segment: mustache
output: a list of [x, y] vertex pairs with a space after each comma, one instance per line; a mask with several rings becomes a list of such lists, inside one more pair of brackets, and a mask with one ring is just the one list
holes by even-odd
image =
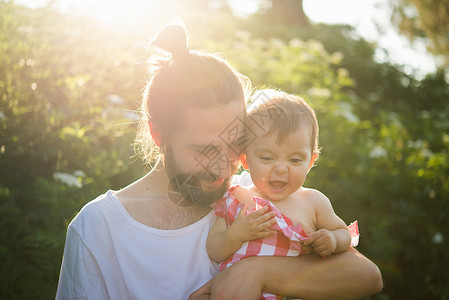
[[[204, 172], [200, 172], [193, 175], [199, 180], [211, 182], [213, 182], [222, 177], [218, 175], [209, 171], [202, 171]], [[224, 179], [224, 183], [227, 184], [230, 182], [230, 178], [222, 178]]]
[[181, 173], [176, 175], [170, 180], [168, 188], [168, 196], [172, 202], [178, 206], [183, 207], [194, 205], [205, 207], [219, 200], [230, 185], [230, 178], [226, 178], [221, 186], [211, 191], [203, 191], [199, 176], [201, 176], [202, 180], [211, 180], [215, 181], [219, 176], [206, 172], [202, 172], [198, 174], [186, 173]]
[[204, 172], [199, 172], [195, 174], [194, 175], [200, 180], [211, 181], [211, 182], [216, 180], [220, 177], [218, 175], [213, 173], [209, 171], [202, 171]]
[[[230, 177], [226, 178], [223, 177], [213, 172], [208, 168], [206, 167], [203, 171], [193, 174], [194, 175], [200, 180], [208, 181], [212, 182], [220, 178], [224, 178], [225, 182], [230, 182]], [[231, 176], [237, 172], [239, 165], [240, 164], [229, 164], [231, 165], [224, 167], [231, 170]]]

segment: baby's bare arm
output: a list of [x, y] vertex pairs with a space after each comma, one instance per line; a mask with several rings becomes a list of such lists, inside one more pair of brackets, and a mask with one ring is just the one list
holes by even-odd
[[334, 253], [340, 253], [348, 250], [350, 246], [351, 236], [346, 224], [336, 215], [328, 198], [320, 192], [313, 190], [308, 192], [314, 206], [316, 227], [317, 231], [309, 234], [309, 238], [305, 241], [304, 245], [309, 245], [313, 247], [315, 253], [324, 257]]

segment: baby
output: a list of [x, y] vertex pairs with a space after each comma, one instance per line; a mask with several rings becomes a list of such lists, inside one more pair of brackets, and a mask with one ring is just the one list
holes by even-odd
[[[313, 109], [301, 98], [281, 92], [269, 90], [262, 93], [269, 96], [252, 104], [248, 109], [247, 128], [247, 137], [255, 137], [248, 145], [241, 157], [241, 162], [245, 169], [249, 170], [253, 185], [249, 187], [232, 186], [216, 204], [215, 211], [217, 218], [209, 234], [207, 242], [207, 250], [210, 257], [220, 264], [220, 272], [237, 261], [250, 256], [296, 256], [312, 252], [324, 257], [346, 251], [351, 245], [351, 237], [354, 236], [353, 246], [357, 243], [358, 234], [356, 221], [348, 227], [334, 212], [329, 199], [319, 191], [303, 187], [308, 173], [319, 155], [318, 140], [318, 124]], [[283, 297], [263, 293], [260, 299], [283, 299]]]

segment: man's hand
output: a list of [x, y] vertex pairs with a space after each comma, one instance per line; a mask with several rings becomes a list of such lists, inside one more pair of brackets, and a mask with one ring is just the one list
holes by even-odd
[[308, 239], [304, 241], [304, 245], [313, 247], [313, 251], [320, 256], [325, 257], [331, 255], [335, 250], [337, 245], [337, 241], [335, 236], [333, 232], [325, 229], [321, 229], [317, 231], [310, 234], [309, 235]]
[[248, 258], [234, 264], [221, 272], [208, 282], [190, 295], [189, 300], [197, 299], [201, 295], [210, 295], [210, 299], [217, 299], [224, 300], [233, 299], [238, 300], [240, 299], [245, 300], [250, 299], [259, 300], [263, 289], [262, 280], [256, 269], [251, 267], [252, 258]]

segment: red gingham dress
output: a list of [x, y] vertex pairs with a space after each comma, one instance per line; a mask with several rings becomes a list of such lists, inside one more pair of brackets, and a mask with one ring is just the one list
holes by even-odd
[[[271, 211], [275, 211], [275, 218], [277, 222], [271, 227], [276, 233], [267, 238], [253, 240], [244, 242], [240, 248], [229, 258], [218, 265], [220, 272], [236, 262], [242, 259], [253, 256], [298, 256], [307, 253], [303, 250], [301, 242], [309, 237], [302, 229], [300, 224], [294, 226], [290, 218], [284, 215], [269, 201], [253, 195], [252, 199], [256, 204], [256, 210], [264, 206], [268, 207], [267, 213]], [[234, 197], [233, 192], [239, 185], [229, 188], [222, 198], [215, 204], [215, 212], [216, 216], [224, 218], [228, 227], [232, 225], [243, 205], [238, 199]], [[349, 226], [350, 232], [353, 237], [352, 242], [353, 247], [358, 241], [357, 221]], [[260, 299], [283, 299], [284, 297], [266, 293], [263, 293]]]

